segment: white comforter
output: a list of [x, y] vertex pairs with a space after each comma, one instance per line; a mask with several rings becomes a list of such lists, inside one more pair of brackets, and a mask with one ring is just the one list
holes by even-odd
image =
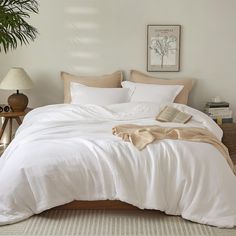
[[[16, 136], [0, 160], [0, 225], [8, 224], [22, 220], [50, 208], [77, 200], [92, 200], [117, 199], [134, 205], [142, 209], [155, 209], [164, 211], [168, 214], [180, 215], [184, 218], [201, 223], [222, 227], [232, 227], [236, 225], [236, 179], [226, 161], [217, 149], [210, 144], [173, 140], [158, 141], [150, 145], [142, 151], [138, 151], [131, 143], [127, 143], [112, 135], [111, 130], [113, 126], [126, 123], [143, 124], [151, 124], [181, 126], [178, 124], [162, 123], [155, 121], [154, 117], [160, 110], [159, 105], [148, 103], [115, 104], [106, 108], [92, 105], [85, 106], [69, 105], [53, 105], [35, 109], [27, 115]], [[172, 104], [176, 107], [193, 115], [193, 119], [184, 126], [204, 127], [210, 130], [220, 139], [222, 135], [222, 131], [212, 120], [202, 113], [189, 107], [182, 105]]]

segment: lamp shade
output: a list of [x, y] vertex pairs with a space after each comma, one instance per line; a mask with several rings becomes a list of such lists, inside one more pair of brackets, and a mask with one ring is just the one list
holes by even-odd
[[2, 81], [0, 85], [0, 89], [9, 90], [20, 90], [29, 89], [33, 87], [33, 83], [31, 79], [24, 69], [16, 67], [9, 70], [9, 71]]

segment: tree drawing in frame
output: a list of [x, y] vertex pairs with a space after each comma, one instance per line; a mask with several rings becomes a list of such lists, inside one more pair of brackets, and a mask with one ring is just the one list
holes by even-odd
[[[160, 64], [161, 68], [163, 68], [165, 63], [165, 65], [172, 64], [173, 66], [176, 62], [175, 61], [176, 49], [177, 51], [176, 43], [177, 39], [175, 35], [165, 36], [157, 35], [157, 37], [155, 37], [151, 38], [151, 44], [149, 48], [151, 49], [151, 53], [153, 54], [151, 57], [151, 64]], [[153, 63], [154, 59], [155, 59], [161, 62], [158, 63]], [[165, 62], [164, 60], [165, 58]]]
[[179, 59], [180, 37], [180, 25], [148, 25], [148, 52], [147, 71], [179, 71]]

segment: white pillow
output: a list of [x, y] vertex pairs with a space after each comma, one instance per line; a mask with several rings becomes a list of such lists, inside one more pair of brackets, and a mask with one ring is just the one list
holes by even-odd
[[183, 88], [185, 86], [181, 85], [162, 85], [150, 84], [136, 83], [128, 81], [124, 81], [121, 83], [123, 88], [129, 88], [130, 90], [130, 98], [131, 102], [145, 102], [164, 103], [172, 103], [175, 99], [175, 98], [180, 92]]
[[129, 89], [127, 88], [104, 88], [90, 87], [76, 83], [71, 83], [70, 90], [71, 88], [71, 95], [72, 101], [71, 99], [71, 104], [76, 104], [81, 105], [92, 104], [104, 106], [119, 103], [124, 103], [129, 101]]

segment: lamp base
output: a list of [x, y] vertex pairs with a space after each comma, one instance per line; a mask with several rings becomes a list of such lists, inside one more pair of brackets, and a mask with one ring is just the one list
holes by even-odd
[[15, 93], [10, 96], [9, 95], [8, 102], [8, 103], [11, 108], [14, 112], [20, 112], [24, 111], [27, 107], [28, 103], [28, 97], [25, 95], [21, 93]]

